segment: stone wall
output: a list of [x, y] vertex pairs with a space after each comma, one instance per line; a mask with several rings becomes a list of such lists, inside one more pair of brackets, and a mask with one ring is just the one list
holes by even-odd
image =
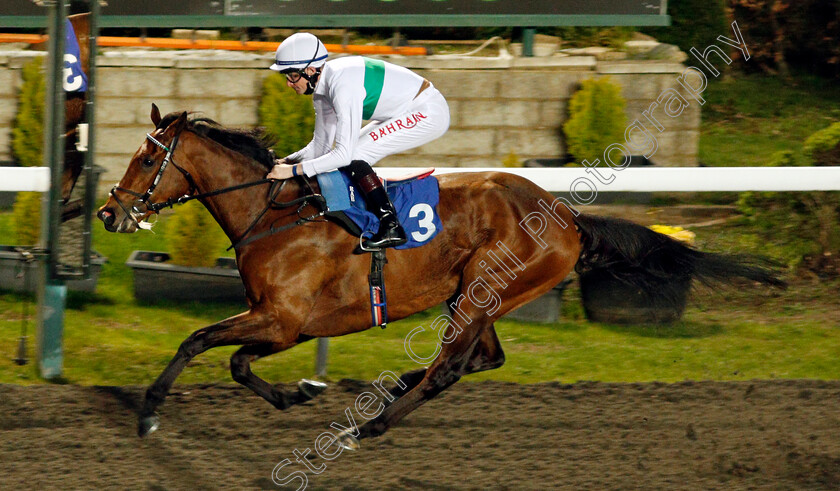
[[[638, 118], [652, 129], [641, 114], [667, 88], [678, 88], [677, 78], [685, 67], [678, 63], [655, 61], [637, 61], [601, 62], [590, 56], [572, 56], [560, 58], [505, 59], [392, 58], [388, 60], [413, 69], [434, 83], [449, 100], [452, 118], [449, 132], [440, 139], [421, 148], [385, 159], [380, 166], [500, 166], [503, 159], [512, 151], [521, 159], [558, 157], [565, 153], [560, 127], [566, 118], [567, 102], [584, 78], [608, 76], [621, 85], [627, 102], [628, 123]], [[99, 57], [96, 139], [98, 164], [106, 168], [103, 185], [117, 181], [151, 126], [149, 116], [151, 103], [155, 102], [163, 113], [179, 110], [200, 111], [206, 116], [230, 126], [254, 126], [257, 122], [257, 110], [262, 80], [271, 73], [267, 68], [271, 57], [237, 53], [149, 52], [110, 51]], [[689, 105], [679, 117], [669, 118], [658, 109], [658, 119], [665, 128], [661, 133], [654, 132], [659, 148], [651, 160], [662, 166], [696, 166], [700, 115], [699, 105], [687, 95]], [[9, 139], [15, 112], [15, 99], [20, 83], [20, 67], [33, 52], [0, 53], [0, 160], [11, 159]]]

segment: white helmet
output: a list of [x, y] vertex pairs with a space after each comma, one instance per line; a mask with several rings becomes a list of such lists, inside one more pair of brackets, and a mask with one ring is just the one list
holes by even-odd
[[275, 54], [275, 63], [268, 67], [272, 70], [282, 72], [289, 70], [297, 70], [301, 71], [310, 66], [316, 68], [322, 66], [325, 62], [328, 56], [328, 52], [322, 42], [315, 36], [309, 33], [296, 33], [284, 40], [278, 47]]

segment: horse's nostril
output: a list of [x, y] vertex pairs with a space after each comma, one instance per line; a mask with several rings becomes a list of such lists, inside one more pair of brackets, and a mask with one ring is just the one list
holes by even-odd
[[103, 221], [106, 226], [112, 226], [115, 220], [115, 215], [111, 210], [106, 208], [99, 211], [97, 215], [98, 218]]

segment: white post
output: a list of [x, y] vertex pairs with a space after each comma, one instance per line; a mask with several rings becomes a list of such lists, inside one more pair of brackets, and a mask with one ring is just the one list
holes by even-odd
[[317, 341], [316, 364], [316, 376], [321, 377], [327, 376], [327, 370], [328, 346], [329, 342], [328, 338], [318, 338]]

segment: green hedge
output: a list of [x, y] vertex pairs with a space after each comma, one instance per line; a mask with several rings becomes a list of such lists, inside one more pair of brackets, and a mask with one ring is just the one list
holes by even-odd
[[[819, 274], [840, 275], [835, 259], [840, 252], [840, 193], [834, 192], [748, 192], [740, 194], [738, 204], [740, 211], [755, 225], [760, 229], [766, 240], [780, 245], [788, 254], [787, 259], [792, 266], [803, 266]], [[840, 123], [836, 123], [806, 139], [805, 150], [811, 160], [807, 165], [830, 165], [820, 159], [826, 155], [836, 158], [840, 153]], [[775, 153], [768, 166], [796, 166], [799, 161], [791, 151], [782, 151]]]
[[179, 207], [175, 213], [166, 220], [166, 234], [171, 263], [194, 267], [210, 267], [214, 265], [218, 253], [227, 238], [213, 217], [199, 201], [190, 201]]
[[811, 158], [815, 165], [828, 166], [840, 166], [840, 121], [830, 126], [811, 135], [804, 143], [804, 152]]
[[12, 148], [16, 161], [23, 166], [38, 166], [43, 165], [43, 153], [42, 149], [44, 141], [43, 131], [45, 96], [45, 77], [42, 70], [43, 60], [39, 57], [25, 64], [22, 69], [22, 83], [18, 99], [18, 109], [12, 133]]
[[[18, 98], [18, 109], [12, 133], [12, 150], [16, 160], [21, 166], [43, 166], [45, 86], [45, 77], [42, 69], [44, 61], [39, 57], [25, 64], [22, 69], [22, 82]], [[37, 245], [40, 234], [40, 216], [41, 206], [40, 193], [24, 192], [18, 193], [13, 211], [17, 245]]]
[[311, 97], [298, 95], [290, 88], [286, 86], [286, 79], [282, 74], [272, 73], [263, 82], [261, 99], [259, 109], [259, 124], [265, 128], [267, 134], [278, 141], [273, 147], [278, 157], [284, 157], [304, 147], [312, 139], [314, 127], [315, 116]]
[[626, 126], [625, 101], [621, 94], [621, 88], [607, 77], [603, 78], [584, 80], [581, 85], [581, 89], [572, 96], [569, 105], [569, 118], [563, 126], [567, 151], [579, 162], [586, 159], [593, 163], [595, 159], [603, 159], [603, 152], [610, 144], [624, 142], [624, 131]]

